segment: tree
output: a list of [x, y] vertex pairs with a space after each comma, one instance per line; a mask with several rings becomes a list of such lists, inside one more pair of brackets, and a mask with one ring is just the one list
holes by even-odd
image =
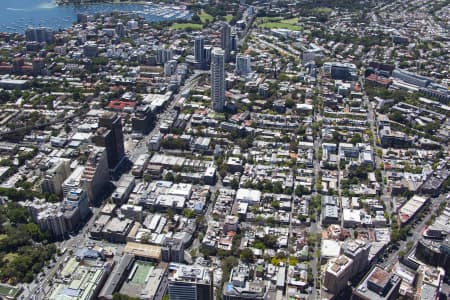
[[201, 20], [199, 16], [197, 15], [199, 14], [194, 14], [191, 19], [191, 22], [194, 23], [201, 23]]
[[359, 133], [356, 133], [352, 136], [351, 140], [352, 144], [362, 143], [361, 142], [363, 141], [361, 135]]
[[1, 91], [0, 92], [0, 102], [3, 103], [7, 103], [10, 99], [10, 95], [7, 91], [3, 90]]
[[265, 248], [265, 247], [264, 243], [260, 241], [257, 241], [253, 243], [253, 246], [254, 248], [264, 250]]
[[169, 219], [169, 220], [173, 219], [173, 218], [175, 214], [174, 210], [172, 208], [168, 208], [167, 211], [167, 215]]
[[301, 185], [297, 185], [295, 189], [295, 192], [296, 196], [300, 197], [306, 193], [307, 191], [305, 187]]
[[239, 187], [239, 180], [238, 182], [237, 178], [233, 178], [230, 183], [232, 189], [238, 189]]
[[274, 248], [277, 244], [277, 238], [276, 236], [267, 234], [267, 235], [264, 236], [262, 241], [267, 248]]
[[172, 172], [167, 172], [164, 178], [164, 180], [169, 181], [174, 181], [174, 176]]
[[216, 255], [217, 256], [221, 258], [227, 257], [230, 256], [231, 252], [227, 250], [222, 249], [218, 249]]
[[23, 207], [16, 203], [10, 203], [9, 205], [8, 203], [6, 214], [9, 220], [13, 223], [26, 223], [28, 219], [28, 214], [27, 210]]
[[255, 257], [253, 252], [250, 248], [246, 248], [241, 251], [240, 256], [241, 260], [245, 262], [245, 263], [249, 263], [253, 261]]
[[149, 174], [145, 174], [143, 178], [145, 182], [151, 182], [152, 180], [152, 176]]
[[395, 111], [389, 115], [389, 119], [390, 119], [396, 122], [404, 124], [406, 123], [406, 120], [404, 116], [400, 112], [396, 111]]
[[296, 266], [298, 262], [296, 257], [294, 256], [290, 256], [289, 259], [289, 265], [294, 266]]
[[223, 278], [228, 278], [232, 268], [238, 265], [239, 262], [237, 258], [233, 256], [228, 256], [222, 260], [222, 268], [224, 275], [223, 273]]
[[273, 193], [278, 194], [282, 193], [283, 191], [282, 183], [278, 181], [273, 184], [273, 190], [272, 188]]
[[292, 98], [288, 98], [285, 103], [286, 107], [290, 108], [294, 107], [295, 103], [293, 99]]
[[267, 180], [264, 183], [264, 191], [268, 192], [272, 192], [273, 190], [273, 185], [271, 181]]
[[194, 218], [195, 216], [195, 211], [191, 209], [187, 208], [186, 207], [183, 211], [183, 215], [188, 218]]

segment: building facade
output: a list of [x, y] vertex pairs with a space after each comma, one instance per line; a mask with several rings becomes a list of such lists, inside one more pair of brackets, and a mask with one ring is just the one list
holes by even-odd
[[197, 36], [194, 41], [194, 52], [195, 62], [203, 64], [205, 62], [204, 43], [204, 36]]
[[214, 111], [221, 112], [223, 111], [225, 104], [225, 69], [224, 64], [225, 54], [224, 50], [216, 48], [212, 50], [211, 63], [211, 91], [212, 107]]
[[224, 58], [226, 62], [229, 60], [231, 47], [231, 28], [228, 23], [223, 23], [221, 29], [221, 47], [223, 51], [224, 49]]
[[124, 146], [124, 140], [122, 128], [122, 123], [121, 118], [118, 114], [110, 112], [106, 112], [99, 120], [99, 127], [93, 139], [97, 146], [105, 147], [107, 154], [108, 166], [110, 170], [115, 170], [123, 159], [125, 155]]
[[251, 71], [251, 63], [250, 56], [241, 54], [238, 54], [236, 57], [236, 74], [245, 76], [249, 74]]
[[89, 149], [90, 154], [88, 158], [83, 172], [81, 178], [81, 184], [82, 188], [86, 191], [88, 197], [91, 203], [96, 203], [99, 198], [105, 186], [109, 180], [109, 174], [107, 158], [106, 149], [103, 147], [99, 147], [91, 146]]

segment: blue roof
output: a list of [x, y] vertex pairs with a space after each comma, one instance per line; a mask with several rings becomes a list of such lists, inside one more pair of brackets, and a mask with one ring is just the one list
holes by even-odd
[[203, 210], [203, 203], [199, 202], [198, 202], [194, 204], [194, 210]]
[[232, 283], [230, 282], [229, 281], [226, 285], [226, 292], [228, 293], [232, 291], [234, 287]]
[[78, 250], [77, 251], [75, 255], [76, 257], [87, 258], [93, 258], [95, 259], [101, 257], [101, 255], [98, 251], [91, 249], [87, 248], [83, 248]]
[[63, 293], [64, 295], [72, 297], [78, 297], [80, 293], [80, 290], [73, 289], [69, 288], [64, 288]]

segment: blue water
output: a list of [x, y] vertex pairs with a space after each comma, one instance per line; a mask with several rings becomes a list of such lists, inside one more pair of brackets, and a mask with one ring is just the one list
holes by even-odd
[[77, 14], [82, 13], [91, 14], [99, 12], [99, 13], [115, 11], [136, 12], [143, 16], [149, 21], [156, 22], [172, 20], [180, 18], [191, 18], [191, 14], [183, 14], [184, 10], [176, 10], [169, 7], [151, 5], [132, 4], [128, 3], [110, 4], [71, 5], [57, 6], [52, 0], [0, 0], [0, 32], [23, 33], [29, 27], [43, 26], [52, 28], [55, 30], [69, 28], [77, 19]]

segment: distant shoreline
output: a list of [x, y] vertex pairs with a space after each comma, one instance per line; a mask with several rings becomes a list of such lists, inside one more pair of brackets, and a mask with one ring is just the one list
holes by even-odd
[[138, 0], [139, 1], [129, 0], [124, 1], [116, 0], [109, 1], [93, 0], [55, 0], [56, 5], [60, 6], [69, 5], [79, 5], [110, 4], [134, 4], [147, 5], [154, 4], [154, 3], [150, 1], [146, 1]]

